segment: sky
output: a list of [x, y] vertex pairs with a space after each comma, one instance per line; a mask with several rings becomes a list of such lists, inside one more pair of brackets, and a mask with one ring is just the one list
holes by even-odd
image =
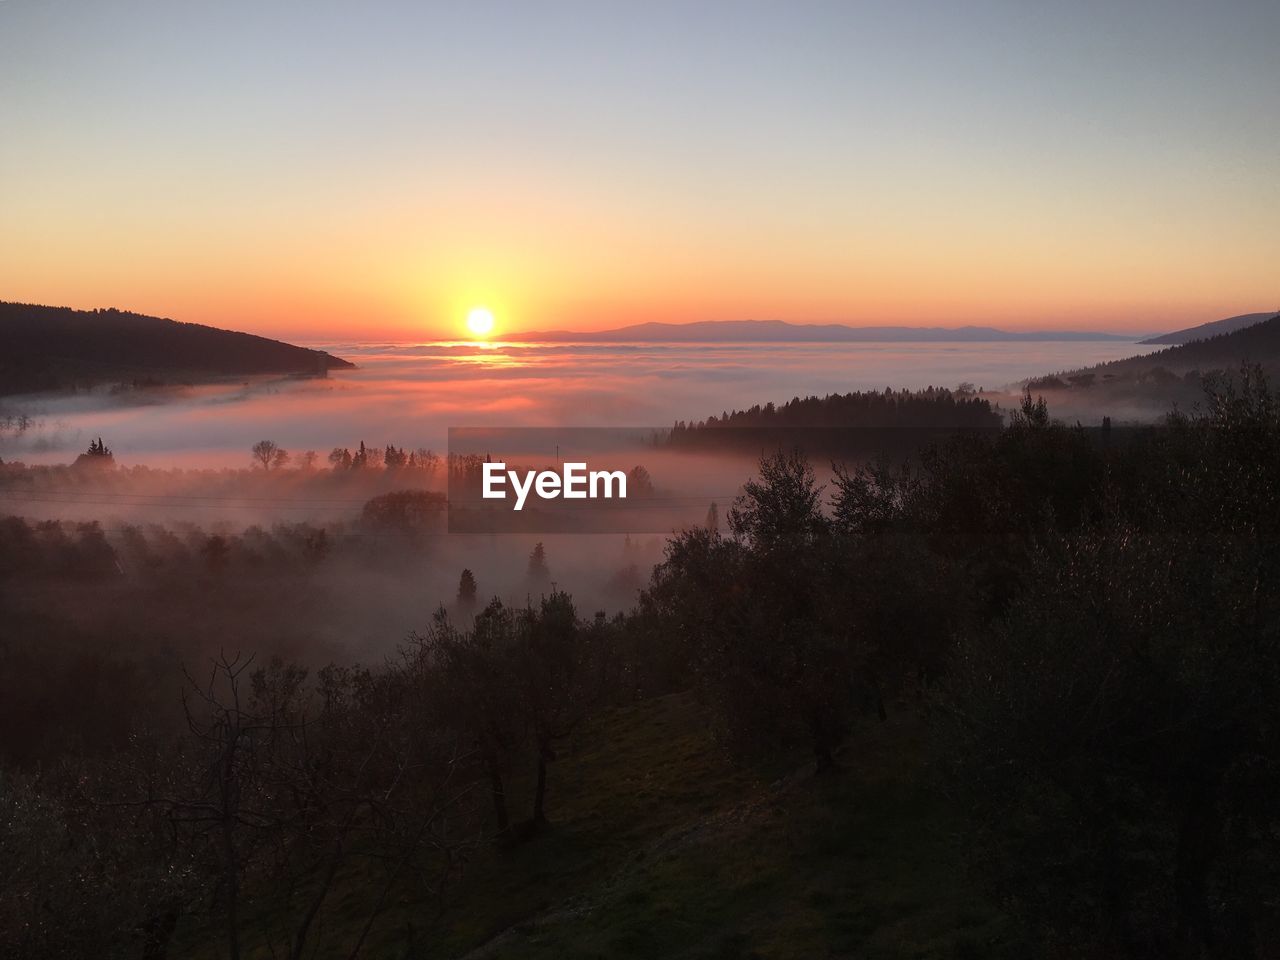
[[634, 322], [733, 319], [1157, 331], [1279, 306], [1280, 220], [1280, 5], [1272, 0], [1209, 3], [841, 2], [450, 3], [204, 0], [0, 0], [0, 299], [131, 310], [306, 341], [323, 338], [421, 339], [462, 335], [466, 310], [482, 303], [494, 312], [499, 337], [533, 329], [600, 329]]

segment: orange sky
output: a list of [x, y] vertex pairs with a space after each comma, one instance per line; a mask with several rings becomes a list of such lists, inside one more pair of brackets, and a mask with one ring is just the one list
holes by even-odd
[[299, 340], [460, 337], [469, 306], [491, 307], [500, 337], [531, 329], [595, 329], [637, 322], [724, 319], [1157, 331], [1279, 306], [1280, 186], [1272, 144], [1280, 141], [1280, 68], [1266, 41], [1280, 26], [1275, 10], [1251, 8], [1234, 17], [1151, 17], [1115, 10], [1103, 18], [990, 3], [907, 12], [897, 5], [742, 5], [730, 21], [707, 9], [618, 9], [566, 2], [535, 9], [481, 6], [429, 14], [415, 4], [387, 2], [373, 18], [358, 10], [303, 4], [186, 6], [140, 0], [123, 8], [0, 3], [0, 129], [0, 299], [89, 307], [112, 306]]

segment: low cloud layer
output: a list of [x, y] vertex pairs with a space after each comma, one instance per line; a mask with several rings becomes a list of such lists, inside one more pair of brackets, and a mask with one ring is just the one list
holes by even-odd
[[500, 345], [491, 347], [466, 344], [381, 345], [343, 343], [318, 345], [356, 361], [360, 368], [320, 381], [268, 381], [120, 397], [101, 393], [11, 400], [0, 414], [21, 413], [31, 418], [32, 426], [23, 432], [7, 431], [0, 438], [0, 457], [45, 463], [66, 462], [98, 435], [105, 437], [123, 462], [167, 466], [247, 466], [251, 444], [267, 437], [294, 451], [317, 450], [322, 456], [334, 446], [367, 442], [444, 450], [448, 426], [662, 425], [795, 396], [872, 389], [953, 386], [964, 380], [995, 390], [1021, 378], [1134, 354], [1140, 349], [1128, 343], [885, 344]]

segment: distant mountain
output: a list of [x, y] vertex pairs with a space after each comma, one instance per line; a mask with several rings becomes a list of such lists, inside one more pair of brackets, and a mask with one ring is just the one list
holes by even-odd
[[1132, 336], [1082, 331], [1042, 331], [1014, 332], [979, 326], [939, 327], [889, 326], [858, 327], [842, 324], [800, 325], [777, 320], [730, 320], [726, 321], [703, 321], [680, 324], [649, 322], [609, 330], [589, 332], [557, 330], [533, 332], [521, 335], [520, 340], [535, 342], [910, 342], [1081, 341], [1134, 341]]
[[353, 364], [332, 355], [249, 334], [110, 309], [82, 311], [69, 308], [0, 302], [0, 395], [84, 387], [106, 383], [134, 383], [146, 385], [205, 381], [258, 374], [322, 375], [330, 369], [352, 368]]
[[1276, 315], [1275, 311], [1240, 315], [1198, 325], [1141, 341], [1141, 343], [1148, 345], [1165, 344], [1183, 344], [1198, 340], [1202, 340], [1255, 325]]

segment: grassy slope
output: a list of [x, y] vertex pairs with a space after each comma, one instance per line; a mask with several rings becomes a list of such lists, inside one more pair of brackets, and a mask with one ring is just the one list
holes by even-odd
[[[885, 725], [870, 725], [853, 737], [835, 777], [815, 779], [807, 768], [773, 782], [732, 768], [712, 742], [704, 714], [688, 695], [675, 695], [614, 712], [583, 732], [550, 771], [549, 832], [511, 849], [486, 849], [470, 864], [443, 917], [429, 917], [420, 906], [403, 902], [383, 917], [364, 957], [616, 958], [959, 957], [991, 955], [1003, 929], [1001, 918], [968, 884], [953, 842], [954, 818], [925, 782], [921, 725], [905, 711]], [[342, 956], [359, 922], [361, 898], [351, 897], [349, 917], [330, 913], [320, 939]], [[519, 784], [511, 796], [517, 803], [526, 793]]]

